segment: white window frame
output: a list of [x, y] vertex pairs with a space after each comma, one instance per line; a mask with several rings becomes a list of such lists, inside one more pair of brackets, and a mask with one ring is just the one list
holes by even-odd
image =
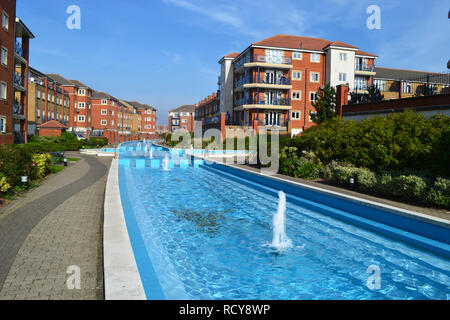
[[79, 115], [77, 119], [78, 121], [76, 122], [85, 122], [86, 120], [84, 115]]
[[0, 99], [3, 100], [7, 100], [8, 95], [8, 91], [7, 84], [6, 82], [0, 81]]
[[[8, 14], [4, 11], [2, 13], [2, 27], [7, 31], [9, 31], [9, 18]], [[5, 25], [4, 21], [5, 23], [5, 16], [6, 18], [6, 25]]]
[[107, 126], [107, 120], [101, 120], [101, 125], [103, 126]]
[[86, 94], [86, 93], [85, 89], [78, 89], [78, 95], [83, 96], [87, 95]]
[[101, 102], [102, 105], [107, 105], [107, 99], [102, 99]]
[[[320, 72], [310, 72], [310, 82], [313, 83], [319, 83], [320, 81]], [[313, 78], [314, 75], [314, 80]], [[316, 79], [317, 77], [317, 81]]]
[[[8, 66], [8, 49], [6, 47], [2, 46], [1, 47], [1, 64], [4, 66]], [[5, 58], [5, 62], [3, 61]]]
[[[299, 51], [294, 51], [292, 55], [292, 59], [297, 60], [302, 60], [303, 58], [303, 53]], [[294, 56], [297, 54], [300, 56], [298, 57]]]
[[[301, 100], [302, 95], [300, 90], [292, 90], [292, 100]], [[297, 96], [298, 93], [298, 98]]]
[[[310, 93], [310, 102], [316, 102], [318, 99], [318, 92], [312, 91]], [[313, 94], [316, 98], [314, 100], [312, 97]]]
[[102, 109], [101, 111], [101, 115], [107, 115], [107, 110], [106, 109]]
[[[318, 53], [311, 53], [310, 58], [310, 62], [315, 63], [320, 63], [320, 54]], [[314, 58], [317, 57], [317, 59]]]
[[5, 134], [6, 132], [7, 121], [7, 117], [5, 116], [0, 116], [0, 132], [1, 134]]
[[[303, 80], [302, 79], [302, 73], [304, 72], [297, 70], [293, 70], [292, 73], [292, 80], [299, 81]], [[299, 75], [299, 77], [295, 77], [295, 75]]]
[[340, 54], [339, 52], [339, 57], [340, 61], [345, 61], [343, 62], [347, 61], [347, 53], [341, 52]]
[[339, 81], [342, 82], [347, 82], [347, 74], [345, 73], [339, 73]]
[[301, 118], [301, 111], [292, 111], [291, 115], [291, 119], [294, 120], [300, 120]]
[[85, 102], [78, 102], [78, 108], [81, 109], [85, 109], [86, 105]]

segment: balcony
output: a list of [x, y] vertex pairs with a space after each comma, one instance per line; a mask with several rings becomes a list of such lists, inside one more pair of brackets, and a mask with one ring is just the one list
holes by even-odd
[[13, 116], [15, 119], [19, 119], [24, 120], [25, 118], [24, 112], [24, 108], [23, 104], [17, 103], [19, 102], [14, 102], [13, 105]]
[[246, 55], [238, 61], [235, 65], [236, 71], [242, 67], [267, 67], [284, 69], [288, 69], [292, 68], [292, 59], [290, 58], [261, 55]]
[[366, 75], [370, 76], [372, 75], [376, 75], [375, 68], [373, 65], [363, 64], [365, 63], [360, 63], [356, 62], [355, 65], [355, 74], [362, 75]]
[[285, 76], [275, 79], [266, 75], [260, 78], [256, 75], [252, 77], [244, 77], [237, 81], [236, 80], [235, 87], [237, 89], [242, 90], [246, 88], [255, 88], [276, 89], [283, 89], [288, 90], [292, 89], [291, 80], [290, 78]]
[[23, 54], [23, 50], [22, 46], [20, 42], [16, 40], [15, 43], [14, 49], [16, 61], [17, 60], [25, 65], [27, 61], [25, 58]]
[[246, 99], [245, 98], [241, 99], [235, 99], [235, 106], [239, 109], [260, 109], [258, 108], [264, 109], [287, 110], [291, 110], [291, 101], [289, 98], [265, 99], [250, 98]]
[[26, 91], [26, 88], [24, 86], [24, 77], [17, 72], [15, 72], [14, 75], [13, 79], [15, 87], [21, 91]]

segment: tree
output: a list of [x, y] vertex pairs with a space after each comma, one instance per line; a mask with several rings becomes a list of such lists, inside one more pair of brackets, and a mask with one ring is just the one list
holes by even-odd
[[381, 90], [376, 86], [372, 84], [372, 85], [368, 87], [368, 102], [375, 102], [384, 100], [384, 95], [381, 94]]
[[320, 124], [326, 121], [335, 117], [336, 113], [336, 89], [328, 84], [319, 89], [318, 93], [318, 97], [317, 101], [312, 103], [313, 107], [317, 110], [315, 113], [310, 112], [311, 120], [316, 123]]

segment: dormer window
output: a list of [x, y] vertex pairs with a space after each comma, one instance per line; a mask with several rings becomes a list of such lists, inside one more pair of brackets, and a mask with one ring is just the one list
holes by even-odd
[[102, 105], [106, 105], [107, 104], [107, 100], [105, 99], [104, 98], [101, 102]]
[[80, 95], [84, 96], [86, 93], [85, 89], [79, 89], [78, 91], [78, 95]]

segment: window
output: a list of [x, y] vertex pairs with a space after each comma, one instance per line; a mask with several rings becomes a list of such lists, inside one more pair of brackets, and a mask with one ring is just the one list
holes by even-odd
[[78, 122], [85, 122], [85, 116], [81, 115], [79, 116], [78, 117]]
[[5, 82], [1, 82], [0, 85], [0, 99], [7, 100], [7, 84]]
[[1, 47], [1, 63], [5, 66], [9, 65], [8, 64], [8, 51], [5, 47]]
[[0, 133], [6, 133], [6, 117], [4, 116], [0, 116]]
[[183, 118], [182, 123], [187, 123], [187, 121], [188, 120], [184, 119]]
[[107, 110], [106, 109], [102, 109], [101, 111], [101, 115], [107, 115]]
[[53, 104], [55, 101], [55, 97], [56, 96], [52, 95], [52, 100]]
[[107, 124], [107, 120], [101, 120], [101, 124], [102, 126], [106, 126]]
[[339, 81], [344, 82], [348, 81], [347, 80], [347, 78], [346, 73], [339, 73]]
[[403, 82], [402, 85], [403, 89], [403, 93], [405, 93], [410, 94], [412, 90], [411, 83], [405, 82]]
[[311, 72], [310, 75], [310, 82], [315, 82], [315, 83], [319, 82], [320, 78], [320, 73], [316, 72]]
[[387, 91], [385, 90], [386, 88], [386, 81], [384, 80], [376, 80], [375, 79], [374, 84], [380, 91]]
[[302, 60], [302, 52], [294, 51], [293, 54], [293, 59], [300, 60]]
[[101, 100], [101, 104], [104, 105], [108, 104], [107, 103], [107, 101], [108, 100], [105, 99]]
[[309, 114], [309, 122], [312, 122], [312, 115], [317, 115], [317, 112], [312, 112], [312, 110]]
[[300, 100], [301, 98], [301, 91], [292, 91], [292, 99], [295, 100]]
[[79, 89], [78, 91], [78, 95], [85, 95], [85, 89]]
[[339, 56], [340, 61], [347, 61], [347, 53], [340, 53]]
[[317, 92], [310, 92], [310, 101], [312, 102], [316, 102], [318, 100], [318, 96]]
[[292, 79], [295, 80], [301, 80], [302, 78], [302, 72], [300, 71], [293, 71], [292, 74]]
[[367, 79], [363, 77], [355, 77], [355, 89], [358, 90], [366, 90], [367, 88]]
[[283, 63], [284, 53], [282, 50], [278, 50], [266, 49], [266, 62], [269, 63], [281, 64]]
[[36, 109], [36, 115], [39, 119], [40, 115], [40, 109]]
[[78, 108], [81, 109], [85, 109], [85, 103], [83, 102], [79, 102], [78, 104]]
[[5, 13], [7, 12], [3, 12], [2, 15], [2, 27], [6, 30], [8, 31], [9, 27], [9, 18], [7, 14]]
[[40, 99], [40, 91], [38, 90], [36, 90], [36, 98], [39, 99]]
[[111, 121], [111, 125], [114, 126], [114, 121]]
[[293, 111], [295, 112], [292, 112], [292, 120], [299, 120], [301, 116], [301, 112], [297, 111]]
[[311, 62], [320, 62], [320, 55], [317, 53], [311, 53]]

